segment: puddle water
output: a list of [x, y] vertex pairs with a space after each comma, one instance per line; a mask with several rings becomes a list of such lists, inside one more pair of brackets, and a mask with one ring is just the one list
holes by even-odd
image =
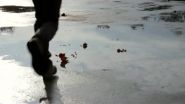
[[[90, 1], [86, 0], [74, 1], [68, 1], [64, 1], [63, 12], [67, 15], [60, 17], [59, 29], [53, 40], [51, 41], [50, 48], [52, 55], [53, 64], [57, 66], [58, 70], [58, 74], [61, 78], [58, 82], [57, 89], [60, 89], [59, 94], [64, 95], [62, 98], [65, 104], [108, 104], [147, 104], [152, 103], [146, 99], [151, 99], [154, 97], [153, 103], [158, 104], [168, 104], [169, 102], [183, 104], [185, 99], [176, 100], [175, 98], [184, 95], [180, 92], [184, 91], [184, 77], [185, 47], [184, 43], [185, 38], [184, 19], [184, 6], [183, 1], [179, 1], [149, 0], [107, 0], [106, 2], [103, 0], [98, 0]], [[12, 77], [15, 78], [16, 82], [25, 83], [20, 87], [16, 87], [15, 91], [21, 91], [12, 95], [18, 96], [18, 98], [10, 97], [11, 101], [16, 101], [24, 97], [31, 99], [36, 99], [45, 98], [42, 94], [44, 85], [40, 86], [41, 82], [32, 72], [24, 72], [30, 69], [31, 57], [30, 57], [26, 47], [26, 43], [31, 37], [34, 34], [32, 26], [24, 27], [17, 27], [17, 23], [21, 26], [33, 24], [34, 12], [29, 12], [30, 8], [21, 9], [22, 7], [16, 6], [12, 12], [12, 7], [6, 8], [7, 12], [1, 12], [0, 19], [1, 24], [0, 33], [6, 33], [11, 35], [0, 35], [0, 55], [10, 55], [4, 59], [9, 60], [14, 59], [20, 62], [22, 66], [18, 66], [10, 62], [0, 60], [0, 64], [6, 65], [1, 69], [2, 71], [0, 77], [4, 77], [9, 78], [9, 72], [13, 73]], [[33, 100], [28, 100], [28, 104], [37, 103]], [[16, 86], [20, 83], [10, 83], [10, 85]], [[15, 16], [15, 21], [6, 17], [11, 17]], [[21, 93], [28, 89], [30, 87], [28, 93]], [[12, 71], [12, 64], [16, 69]], [[39, 86], [38, 90], [33, 85]], [[23, 80], [25, 75], [27, 80], [21, 81]], [[5, 82], [12, 81], [12, 80], [9, 79]], [[30, 67], [28, 68], [22, 67], [24, 66]], [[17, 71], [20, 69], [25, 71]], [[16, 75], [20, 76], [18, 79]], [[8, 68], [8, 70], [2, 70]], [[158, 94], [160, 98], [157, 97]]]
[[32, 104], [37, 104], [38, 100], [36, 100], [45, 94], [42, 91], [43, 85], [39, 77], [34, 75], [34, 74], [31, 68], [27, 67], [20, 66], [19, 63], [14, 60], [5, 60], [4, 58], [8, 56], [0, 56], [0, 67], [1, 65], [0, 72], [1, 70], [0, 79], [1, 84], [2, 82], [0, 89], [1, 92], [0, 96], [0, 103], [3, 104], [5, 103], [12, 104], [18, 103], [23, 104], [27, 104], [30, 102], [36, 102]]

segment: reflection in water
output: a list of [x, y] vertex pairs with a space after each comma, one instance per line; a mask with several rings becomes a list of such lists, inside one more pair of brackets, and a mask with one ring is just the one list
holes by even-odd
[[157, 5], [159, 6], [147, 7], [149, 8], [144, 8], [143, 11], [152, 11], [159, 10], [168, 9], [173, 6], [167, 5]]
[[152, 2], [145, 2], [140, 4], [139, 3], [139, 7], [143, 8], [146, 7], [144, 8], [149, 7], [155, 6], [157, 5]]
[[100, 29], [109, 29], [111, 27], [108, 25], [97, 25], [97, 28]]
[[145, 16], [141, 18], [144, 20], [150, 20], [151, 19], [159, 21], [170, 22], [185, 22], [185, 11], [174, 11], [172, 12], [164, 12], [157, 15], [153, 15], [155, 14], [149, 16]]
[[4, 12], [18, 13], [25, 12], [30, 12], [34, 11], [34, 7], [22, 6], [17, 6], [11, 5], [9, 6], [0, 6], [0, 9]]
[[159, 10], [168, 9], [172, 7], [171, 5], [159, 5], [155, 4], [152, 2], [147, 2], [139, 4], [140, 9], [141, 8], [145, 8], [143, 9], [141, 10], [143, 11], [154, 11]]
[[47, 99], [49, 103], [50, 104], [63, 104], [62, 100], [61, 102], [61, 97], [62, 97], [60, 93], [60, 91], [57, 85], [58, 77], [59, 76], [54, 76], [50, 78], [43, 78], [44, 84], [45, 84], [45, 88], [47, 96], [47, 98], [41, 98], [40, 102], [44, 101], [44, 103]]
[[171, 12], [161, 13], [159, 18], [161, 19], [159, 20], [162, 20], [166, 22], [184, 22], [185, 20], [185, 11], [175, 11]]
[[[168, 22], [168, 23], [172, 22], [176, 24], [176, 26], [179, 22], [179, 26], [177, 27], [181, 26], [181, 24], [185, 22], [185, 10], [175, 10], [171, 11], [169, 8], [173, 7], [170, 5], [155, 4], [154, 2], [144, 2], [139, 4], [139, 8], [143, 9], [140, 11], [148, 11], [148, 14], [151, 10], [152, 11], [160, 10], [160, 12], [159, 13], [155, 12], [151, 12], [153, 13], [142, 17], [142, 20], [147, 21], [166, 22]], [[179, 28], [171, 26], [171, 27], [168, 26], [173, 33], [178, 36], [184, 35], [185, 31], [184, 33], [184, 28]], [[185, 1], [185, 0], [158, 0], [159, 2], [163, 2], [178, 1]], [[173, 5], [174, 8], [178, 8], [178, 5]], [[135, 26], [131, 26], [133, 30], [134, 29], [136, 28]], [[166, 10], [164, 9], [168, 9], [168, 11], [162, 11], [162, 10]]]
[[183, 35], [183, 32], [179, 30], [175, 30], [177, 31], [172, 31], [178, 36]]
[[13, 33], [15, 28], [13, 27], [0, 27], [0, 33]]
[[173, 28], [175, 29], [171, 29], [171, 30], [175, 35], [180, 36], [184, 34], [183, 29], [184, 28]]

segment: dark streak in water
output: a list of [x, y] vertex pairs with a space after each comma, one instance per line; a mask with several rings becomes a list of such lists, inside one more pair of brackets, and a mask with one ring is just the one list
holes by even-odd
[[185, 1], [185, 0], [161, 0], [166, 2], [173, 1]]
[[15, 28], [13, 27], [0, 27], [0, 33], [13, 33]]
[[100, 29], [110, 29], [110, 26], [108, 25], [97, 25], [97, 28]]
[[172, 7], [172, 5], [160, 5], [156, 4], [153, 2], [145, 2], [143, 3], [142, 3], [138, 5], [139, 7], [140, 9], [141, 7], [141, 11], [152, 11], [161, 10], [168, 9]]
[[183, 28], [175, 28], [173, 29], [170, 30], [176, 35], [179, 36], [185, 35], [184, 34], [183, 30], [182, 32]]
[[116, 0], [114, 1], [113, 2], [121, 3], [120, 2], [122, 1]]
[[142, 17], [142, 19], [146, 21], [151, 19], [159, 21], [170, 22], [181, 22], [179, 23], [185, 22], [185, 11], [174, 11], [172, 12], [164, 12], [157, 15], [153, 15], [147, 16]]
[[131, 27], [133, 30], [137, 30], [139, 28], [144, 29], [144, 24], [132, 24]]
[[159, 10], [168, 9], [172, 7], [171, 5], [158, 5], [160, 6], [156, 6], [145, 8], [141, 11], [154, 11]]
[[145, 7], [150, 7], [155, 6], [157, 5], [152, 2], [145, 2], [140, 4], [139, 3], [139, 7], [142, 7], [140, 8], [144, 7], [147, 8]]
[[4, 12], [18, 13], [26, 12], [30, 12], [34, 11], [34, 7], [28, 6], [20, 6], [10, 5], [8, 6], [0, 6], [0, 9]]
[[161, 13], [160, 16], [160, 20], [162, 20], [166, 22], [184, 22], [185, 20], [185, 11], [173, 11], [175, 12], [171, 12]]

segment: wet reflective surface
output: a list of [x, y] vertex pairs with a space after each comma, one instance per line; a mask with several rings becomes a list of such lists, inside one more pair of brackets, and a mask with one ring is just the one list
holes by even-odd
[[0, 9], [4, 12], [18, 13], [26, 12], [30, 12], [34, 11], [34, 7], [18, 6], [10, 5], [12, 6], [0, 6]]
[[[0, 102], [2, 104], [8, 103], [9, 104], [21, 103], [22, 104], [38, 104], [36, 100], [34, 99], [38, 99], [42, 96], [44, 96], [44, 91], [42, 87], [44, 87], [43, 83], [42, 85], [42, 80], [31, 71], [31, 68], [27, 67], [20, 66], [19, 63], [14, 60], [4, 60], [5, 57], [9, 57], [7, 56], [1, 56], [0, 59], [0, 64], [1, 68], [0, 69], [1, 73], [0, 78], [1, 85], [0, 89], [1, 93]], [[33, 102], [35, 103], [30, 103]], [[38, 87], [35, 87], [36, 86]]]
[[[57, 66], [58, 70], [57, 76], [50, 80], [43, 79], [34, 73], [30, 65], [31, 59], [26, 47], [26, 43], [33, 34], [34, 12], [28, 12], [22, 13], [18, 16], [19, 13], [1, 12], [6, 14], [5, 17], [0, 16], [1, 23], [0, 36], [0, 60], [1, 69], [0, 81], [5, 85], [0, 87], [1, 93], [4, 97], [0, 97], [0, 103], [4, 103], [13, 104], [17, 103], [24, 104], [37, 104], [40, 102], [49, 102], [52, 104], [184, 104], [185, 100], [185, 84], [184, 80], [185, 68], [185, 30], [184, 19], [185, 1], [169, 0], [110, 0], [96, 0], [92, 1], [88, 0], [82, 0], [78, 1], [70, 0], [63, 1], [63, 2], [62, 14], [64, 12], [67, 16], [61, 16], [60, 20], [59, 29], [55, 37], [51, 42], [50, 47], [53, 63]], [[13, 20], [7, 16], [16, 16], [15, 21], [4, 22], [4, 20]]]

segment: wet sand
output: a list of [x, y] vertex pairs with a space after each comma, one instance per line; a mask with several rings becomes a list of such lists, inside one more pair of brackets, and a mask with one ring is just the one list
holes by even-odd
[[[26, 47], [26, 43], [33, 34], [34, 12], [24, 9], [21, 13], [18, 4], [17, 7], [19, 12], [5, 11], [0, 12], [7, 15], [0, 16], [0, 57], [1, 82], [4, 83], [0, 88], [1, 92], [0, 103], [4, 104], [8, 102], [8, 104], [38, 104], [40, 99], [44, 99], [47, 95], [51, 95], [54, 102], [52, 104], [133, 104], [184, 104], [185, 100], [185, 84], [184, 80], [185, 69], [185, 44], [185, 14], [184, 1], [150, 0], [106, 0], [96, 0], [92, 1], [86, 0], [75, 1], [67, 0], [63, 2], [61, 14], [65, 12], [66, 16], [61, 16], [60, 20], [59, 29], [56, 35], [50, 45], [50, 50], [52, 54], [51, 58], [58, 69], [57, 75], [60, 79], [52, 81], [48, 81], [49, 84], [44, 83], [42, 78], [36, 75], [33, 71], [30, 65], [31, 59]], [[7, 18], [10, 16], [15, 16], [17, 19]], [[61, 58], [60, 54], [65, 54], [65, 58]], [[31, 5], [20, 5], [30, 7]], [[50, 88], [53, 89], [49, 94]], [[68, 63], [62, 62], [67, 60]], [[4, 20], [12, 20], [7, 22]]]

